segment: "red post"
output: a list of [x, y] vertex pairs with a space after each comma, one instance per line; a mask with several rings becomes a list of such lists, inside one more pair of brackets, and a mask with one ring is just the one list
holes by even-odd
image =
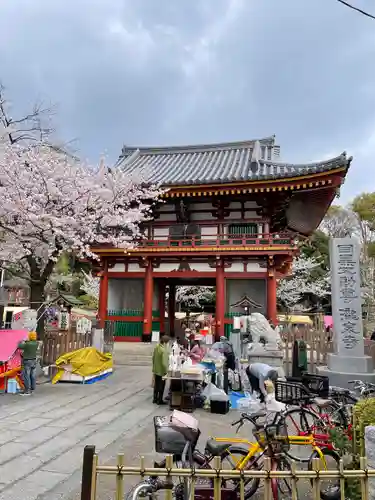
[[277, 310], [276, 287], [276, 281], [275, 272], [273, 269], [269, 269], [268, 273], [267, 284], [267, 316], [269, 321], [276, 325], [277, 323]]
[[160, 321], [160, 335], [165, 334], [165, 308], [166, 304], [165, 301], [166, 285], [164, 281], [160, 281], [159, 284], [159, 301]]
[[100, 279], [99, 302], [98, 313], [99, 327], [104, 328], [105, 323], [105, 319], [107, 315], [108, 303], [108, 263], [109, 262], [105, 261], [103, 267], [103, 271], [102, 269]]
[[169, 296], [168, 305], [169, 327], [169, 335], [174, 338], [175, 330], [175, 309], [176, 293], [176, 289], [175, 285], [169, 285]]
[[153, 298], [153, 275], [152, 264], [151, 260], [148, 260], [145, 276], [144, 289], [144, 309], [143, 332], [143, 342], [151, 341], [152, 327], [152, 320]]
[[216, 340], [218, 340], [220, 336], [223, 336], [225, 331], [224, 325], [225, 315], [225, 284], [224, 267], [224, 263], [222, 259], [219, 259], [216, 264], [216, 328], [215, 332]]

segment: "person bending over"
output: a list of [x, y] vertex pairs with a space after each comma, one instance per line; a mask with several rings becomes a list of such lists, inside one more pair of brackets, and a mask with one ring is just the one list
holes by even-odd
[[267, 394], [265, 384], [266, 380], [270, 380], [274, 383], [278, 378], [278, 373], [276, 369], [266, 364], [260, 363], [254, 363], [250, 364], [246, 371], [249, 381], [251, 388], [252, 394], [254, 391], [260, 394], [260, 401], [264, 402]]

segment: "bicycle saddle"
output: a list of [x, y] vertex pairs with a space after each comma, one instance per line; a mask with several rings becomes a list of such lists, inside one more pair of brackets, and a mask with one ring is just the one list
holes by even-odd
[[215, 441], [216, 440], [212, 438], [207, 441], [205, 448], [206, 451], [213, 456], [221, 456], [233, 443], [228, 442], [226, 443], [219, 442]]

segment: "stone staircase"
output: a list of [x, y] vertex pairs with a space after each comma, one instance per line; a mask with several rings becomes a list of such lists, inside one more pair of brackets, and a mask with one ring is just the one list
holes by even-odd
[[118, 366], [145, 366], [150, 367], [152, 364], [152, 354], [154, 345], [150, 344], [124, 342], [122, 343], [115, 343], [114, 350], [114, 364]]

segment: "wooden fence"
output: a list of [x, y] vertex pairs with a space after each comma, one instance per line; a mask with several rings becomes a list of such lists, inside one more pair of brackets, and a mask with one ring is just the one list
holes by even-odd
[[69, 330], [59, 330], [45, 330], [42, 352], [42, 361], [44, 366], [53, 365], [58, 357], [65, 353], [74, 351], [81, 348], [91, 346], [92, 339], [91, 338], [91, 332], [89, 332], [82, 334], [76, 332], [75, 329]]
[[327, 365], [327, 354], [333, 352], [333, 343], [329, 335], [324, 329], [318, 330], [307, 328], [298, 328], [300, 329], [287, 328], [282, 334], [284, 353], [284, 369], [287, 376], [292, 375], [293, 344], [295, 340], [302, 340], [305, 342], [307, 351], [307, 367], [309, 373], [317, 373], [317, 367], [320, 366]]

